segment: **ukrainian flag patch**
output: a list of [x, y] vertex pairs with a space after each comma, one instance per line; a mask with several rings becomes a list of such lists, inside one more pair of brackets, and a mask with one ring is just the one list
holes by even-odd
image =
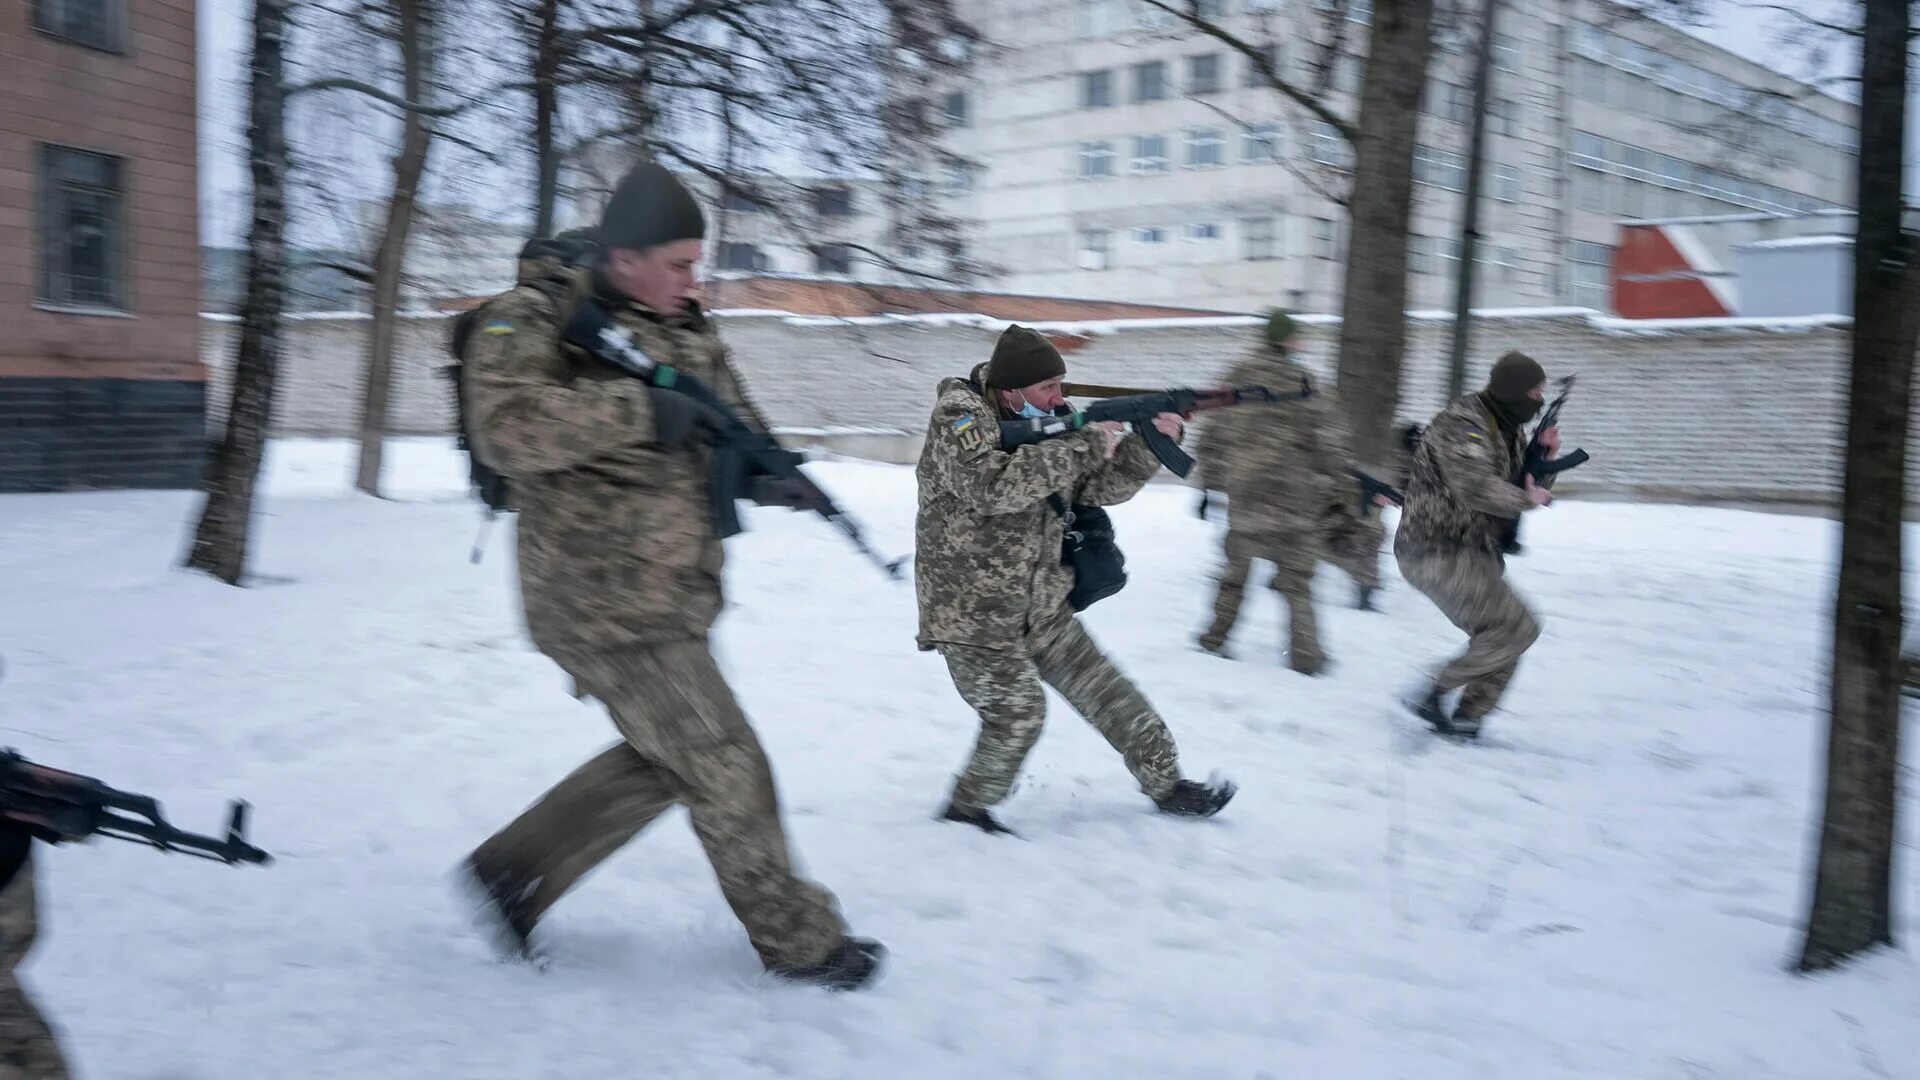
[[968, 415], [958, 419], [953, 422], [953, 427], [956, 433], [964, 433], [975, 425], [975, 417]]
[[513, 323], [503, 320], [494, 320], [487, 323], [482, 329], [484, 333], [495, 336], [510, 335], [516, 332]]

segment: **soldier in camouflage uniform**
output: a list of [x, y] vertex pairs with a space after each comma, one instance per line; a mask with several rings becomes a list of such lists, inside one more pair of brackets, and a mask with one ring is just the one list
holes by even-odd
[[[1422, 694], [1408, 704], [1441, 734], [1477, 737], [1486, 716], [1498, 703], [1522, 655], [1540, 635], [1539, 622], [1504, 579], [1503, 525], [1526, 511], [1551, 503], [1551, 493], [1528, 477], [1523, 488], [1511, 483], [1525, 450], [1524, 425], [1541, 411], [1546, 374], [1536, 360], [1512, 351], [1495, 363], [1486, 389], [1453, 402], [1429, 423], [1414, 454], [1413, 472], [1393, 548], [1403, 576], [1470, 637], [1467, 650], [1436, 673]], [[1550, 457], [1558, 452], [1558, 431], [1544, 430], [1540, 438]], [[1446, 697], [1460, 690], [1457, 706], [1449, 713]]]
[[[959, 778], [943, 816], [995, 833], [1008, 831], [988, 811], [1007, 797], [1022, 763], [1040, 734], [1045, 712], [1044, 684], [1052, 686], [1119, 751], [1140, 787], [1164, 813], [1194, 816], [1215, 814], [1233, 795], [1232, 784], [1208, 785], [1180, 778], [1174, 740], [1154, 708], [1098, 648], [1077, 619], [1068, 600], [1075, 572], [1061, 561], [1065, 526], [1061, 508], [1117, 505], [1138, 493], [1158, 467], [1158, 460], [1120, 425], [1100, 425], [1007, 452], [999, 448], [999, 421], [1064, 411], [1064, 360], [1044, 335], [1013, 325], [1000, 337], [991, 360], [966, 377], [942, 381], [917, 470], [916, 576], [921, 650], [942, 652], [958, 692], [980, 715], [982, 726], [972, 758]], [[1174, 439], [1183, 433], [1181, 417], [1163, 413], [1154, 426]]]
[[[1319, 561], [1332, 561], [1354, 576], [1368, 597], [1378, 581], [1377, 553], [1384, 535], [1355, 516], [1356, 489], [1347, 423], [1336, 392], [1319, 389], [1310, 399], [1278, 409], [1244, 408], [1223, 414], [1206, 424], [1196, 456], [1203, 489], [1227, 492], [1229, 523], [1212, 624], [1198, 640], [1203, 649], [1225, 657], [1225, 643], [1236, 621], [1253, 559], [1273, 563], [1272, 589], [1283, 597], [1289, 612], [1289, 666], [1311, 676], [1322, 671], [1326, 658], [1318, 638], [1311, 584]], [[1291, 354], [1297, 337], [1294, 322], [1284, 311], [1270, 314], [1262, 344], [1232, 371], [1228, 385], [1297, 386], [1307, 373]]]
[[32, 948], [37, 932], [36, 903], [31, 830], [16, 824], [0, 822], [0, 1080], [66, 1080], [69, 1074], [52, 1031], [17, 979], [16, 968]]
[[[510, 480], [520, 514], [517, 551], [525, 617], [534, 643], [572, 677], [579, 693], [606, 705], [623, 740], [584, 764], [468, 857], [463, 869], [512, 949], [526, 954], [538, 919], [580, 879], [672, 806], [684, 803], [724, 894], [766, 967], [778, 975], [846, 989], [873, 979], [885, 952], [877, 943], [848, 937], [834, 896], [796, 874], [782, 829], [773, 777], [760, 744], [708, 649], [709, 630], [722, 607], [722, 545], [714, 534], [708, 495], [711, 436], [721, 417], [686, 395], [649, 386], [563, 342], [562, 331], [574, 303], [601, 303], [649, 356], [703, 381], [763, 430], [766, 422], [747, 400], [713, 328], [692, 298], [705, 218], [690, 192], [658, 164], [644, 163], [626, 175], [612, 196], [597, 233], [602, 252], [592, 267], [574, 272], [536, 258], [532, 271], [568, 274], [562, 281], [520, 287], [489, 303], [463, 357], [474, 453]], [[794, 503], [764, 481], [754, 500], [771, 506]]]

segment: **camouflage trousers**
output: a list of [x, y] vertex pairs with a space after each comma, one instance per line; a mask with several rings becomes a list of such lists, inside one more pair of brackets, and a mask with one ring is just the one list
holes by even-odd
[[1397, 550], [1397, 562], [1405, 579], [1434, 602], [1454, 625], [1470, 635], [1467, 650], [1436, 673], [1433, 683], [1444, 692], [1463, 687], [1455, 720], [1478, 720], [1494, 710], [1515, 672], [1519, 659], [1540, 635], [1540, 623], [1505, 580], [1503, 560], [1494, 553], [1460, 549], [1438, 549], [1425, 551]]
[[1254, 559], [1269, 561], [1274, 568], [1269, 587], [1279, 594], [1288, 610], [1289, 664], [1298, 671], [1318, 671], [1326, 659], [1317, 636], [1317, 620], [1313, 603], [1312, 580], [1324, 550], [1322, 533], [1317, 530], [1256, 535], [1230, 528], [1224, 541], [1224, 561], [1217, 584], [1213, 622], [1200, 641], [1214, 651], [1223, 647], [1237, 620]]
[[1047, 706], [1043, 684], [1051, 686], [1119, 752], [1143, 792], [1156, 799], [1171, 793], [1179, 780], [1176, 744], [1166, 725], [1143, 695], [1100, 650], [1078, 621], [1069, 619], [1058, 633], [1022, 648], [1004, 650], [955, 645], [941, 647], [953, 681], [964, 700], [979, 713], [982, 725], [972, 756], [953, 791], [952, 802], [965, 809], [985, 809], [1006, 799], [1022, 764], [1041, 733]]
[[37, 931], [36, 894], [29, 836], [22, 830], [11, 830], [5, 840], [5, 863], [19, 862], [0, 888], [0, 1080], [66, 1080], [70, 1076], [52, 1031], [18, 980], [15, 969], [33, 946]]
[[688, 641], [615, 653], [571, 654], [554, 657], [574, 678], [581, 693], [605, 703], [624, 741], [587, 761], [473, 853], [481, 873], [531, 887], [532, 917], [538, 918], [583, 877], [673, 805], [684, 804], [727, 901], [767, 967], [821, 963], [841, 942], [847, 929], [831, 892], [795, 874], [780, 818], [774, 779], [761, 746], [703, 640]]

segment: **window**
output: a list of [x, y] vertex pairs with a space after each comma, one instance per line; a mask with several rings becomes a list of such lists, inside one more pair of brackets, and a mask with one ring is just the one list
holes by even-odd
[[1461, 251], [1461, 241], [1457, 238], [1449, 238], [1436, 240], [1439, 267], [1438, 271], [1456, 279], [1459, 272]]
[[970, 126], [970, 104], [968, 94], [964, 91], [955, 91], [947, 94], [944, 101], [944, 119], [949, 128], [966, 128]]
[[1242, 221], [1243, 259], [1256, 261], [1274, 259], [1277, 254], [1275, 239], [1275, 219], [1271, 217], [1246, 218]]
[[842, 186], [816, 188], [813, 193], [815, 215], [825, 217], [853, 217], [853, 194], [850, 188]]
[[1504, 202], [1514, 202], [1518, 200], [1520, 191], [1520, 178], [1518, 168], [1512, 165], [1495, 164], [1493, 172], [1492, 194], [1496, 200]]
[[1221, 90], [1221, 57], [1217, 54], [1205, 54], [1187, 58], [1187, 93], [1195, 95], [1201, 95], [1215, 93]]
[[1281, 10], [1284, 6], [1286, 0], [1245, 0], [1244, 9], [1250, 13]]
[[1605, 140], [1598, 136], [1584, 132], [1575, 132], [1573, 142], [1573, 154], [1578, 158], [1587, 158], [1596, 163], [1604, 160], [1606, 155]]
[[1139, 3], [1135, 5], [1135, 26], [1144, 29], [1156, 29], [1171, 25], [1176, 19], [1175, 15], [1152, 4]]
[[1314, 220], [1314, 256], [1323, 259], [1338, 259], [1338, 241], [1335, 222], [1331, 219], [1318, 218]]
[[1112, 71], [1108, 70], [1081, 72], [1080, 79], [1080, 104], [1082, 108], [1091, 109], [1112, 107], [1115, 103], [1113, 91]]
[[39, 299], [49, 304], [114, 308], [124, 306], [121, 158], [43, 144], [41, 221], [42, 275]]
[[1338, 168], [1345, 167], [1344, 141], [1337, 130], [1331, 125], [1323, 121], [1315, 121], [1313, 129], [1313, 138], [1311, 155], [1313, 161]]
[[120, 51], [121, 0], [33, 0], [33, 26], [41, 32], [99, 50]]
[[[1269, 44], [1256, 49], [1274, 73], [1284, 77], [1285, 67], [1285, 56], [1283, 48], [1277, 44]], [[1264, 88], [1271, 85], [1266, 72], [1252, 58], [1246, 60], [1244, 85], [1249, 88]]]
[[1490, 102], [1489, 130], [1493, 133], [1508, 136], [1517, 136], [1521, 134], [1519, 104], [1512, 99], [1500, 98]]
[[816, 273], [849, 275], [852, 271], [853, 259], [852, 253], [848, 245], [839, 243], [816, 245], [813, 250]]
[[1317, 0], [1316, 5], [1320, 11], [1330, 12], [1343, 7], [1349, 20], [1365, 24], [1370, 23], [1371, 13], [1371, 0]]
[[1210, 241], [1219, 239], [1222, 231], [1220, 225], [1216, 223], [1191, 223], [1186, 226], [1185, 237], [1190, 241]]
[[1165, 64], [1162, 60], [1133, 64], [1133, 102], [1139, 103], [1165, 100], [1169, 95], [1170, 88]]
[[1079, 147], [1079, 175], [1081, 179], [1099, 179], [1108, 178], [1113, 175], [1113, 162], [1114, 152], [1110, 143], [1103, 141], [1081, 143]]
[[1455, 191], [1463, 190], [1465, 177], [1464, 159], [1459, 154], [1419, 145], [1415, 149], [1414, 168], [1414, 178], [1416, 182]]
[[1473, 92], [1471, 86], [1462, 84], [1448, 84], [1446, 110], [1443, 115], [1450, 121], [1463, 124], [1470, 122], [1473, 114]]
[[1214, 128], [1189, 129], [1186, 134], [1186, 165], [1190, 168], [1203, 168], [1216, 167], [1224, 164], [1224, 138], [1220, 129]]
[[755, 244], [738, 242], [725, 242], [721, 245], [720, 266], [724, 270], [761, 272], [766, 270], [769, 264], [763, 252]]
[[1168, 172], [1171, 166], [1168, 141], [1168, 137], [1164, 135], [1144, 135], [1134, 137], [1134, 149], [1132, 167], [1136, 174], [1156, 174]]
[[729, 212], [735, 213], [754, 214], [762, 212], [763, 205], [749, 193], [730, 186], [726, 191], [723, 200], [724, 208]]
[[942, 187], [945, 194], [955, 196], [971, 192], [975, 184], [975, 170], [973, 166], [964, 164], [955, 164], [947, 167], [943, 180]]
[[1364, 65], [1362, 59], [1356, 56], [1343, 54], [1337, 58], [1335, 65], [1334, 82], [1336, 89], [1357, 96], [1362, 92], [1364, 80]]
[[1513, 283], [1517, 277], [1518, 259], [1513, 248], [1502, 246], [1486, 248], [1484, 261], [1496, 269], [1492, 277], [1502, 283]]
[[1166, 239], [1166, 231], [1163, 227], [1141, 226], [1132, 229], [1132, 238], [1134, 242], [1142, 244], [1157, 244], [1164, 243]]
[[1521, 50], [1517, 41], [1510, 36], [1496, 33], [1493, 40], [1492, 57], [1494, 67], [1498, 70], [1511, 73], [1518, 71], [1521, 58]]
[[1570, 255], [1570, 301], [1576, 305], [1601, 310], [1609, 310], [1609, 281], [1613, 249], [1603, 244], [1577, 241], [1572, 243]]
[[1276, 163], [1282, 160], [1281, 127], [1278, 123], [1264, 123], [1252, 126], [1242, 131], [1242, 162], [1250, 164]]
[[1080, 268], [1091, 270], [1106, 270], [1110, 264], [1111, 232], [1104, 230], [1084, 230], [1079, 233], [1077, 262]]
[[1078, 27], [1081, 36], [1100, 37], [1111, 35], [1118, 29], [1117, 8], [1120, 0], [1078, 0]]
[[1229, 0], [1194, 0], [1193, 6], [1195, 14], [1202, 18], [1219, 18], [1227, 14], [1229, 9]]
[[1413, 235], [1408, 238], [1407, 265], [1409, 273], [1420, 274], [1431, 274], [1433, 270], [1433, 238], [1417, 235]]

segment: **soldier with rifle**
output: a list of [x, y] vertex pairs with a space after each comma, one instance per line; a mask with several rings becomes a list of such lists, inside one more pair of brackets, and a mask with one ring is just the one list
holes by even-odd
[[519, 514], [517, 553], [527, 626], [535, 644], [573, 678], [577, 694], [603, 702], [623, 739], [577, 769], [467, 857], [461, 872], [509, 953], [533, 957], [536, 923], [583, 877], [671, 807], [684, 804], [726, 898], [767, 970], [775, 976], [846, 990], [875, 979], [886, 951], [876, 942], [850, 936], [834, 895], [796, 872], [782, 824], [773, 776], [759, 741], [707, 645], [722, 605], [723, 539], [740, 530], [734, 500], [817, 510], [865, 548], [857, 530], [772, 439], [767, 422], [748, 399], [714, 327], [694, 299], [706, 219], [690, 190], [659, 164], [643, 161], [620, 180], [593, 235], [598, 248], [585, 266], [560, 265], [490, 302], [473, 322], [460, 367], [463, 422], [474, 457], [505, 479]]
[[1001, 335], [989, 361], [940, 384], [917, 471], [916, 573], [920, 650], [941, 652], [956, 688], [981, 719], [977, 742], [942, 815], [992, 834], [1010, 832], [990, 811], [1008, 797], [1020, 767], [1040, 734], [1050, 684], [1121, 754], [1135, 781], [1162, 813], [1210, 817], [1226, 805], [1236, 791], [1230, 782], [1203, 783], [1181, 777], [1173, 736], [1151, 704], [1098, 647], [1075, 614], [1125, 585], [1124, 567], [1104, 508], [1137, 495], [1163, 463], [1182, 475], [1193, 464], [1177, 444], [1184, 431], [1184, 413], [1275, 397], [1267, 388], [1127, 393], [1076, 411], [1067, 402], [1075, 392], [1102, 390], [1065, 384], [1066, 364], [1050, 340], [1030, 327], [1012, 325]]
[[1428, 597], [1470, 639], [1466, 651], [1438, 670], [1407, 705], [1438, 733], [1465, 739], [1477, 738], [1486, 717], [1498, 704], [1521, 658], [1541, 633], [1538, 620], [1504, 578], [1505, 556], [1516, 551], [1518, 520], [1525, 512], [1550, 504], [1554, 475], [1587, 459], [1581, 450], [1558, 460], [1557, 400], [1529, 440], [1524, 438], [1526, 425], [1542, 413], [1546, 376], [1539, 362], [1515, 350], [1495, 363], [1486, 388], [1452, 402], [1428, 424], [1416, 450], [1394, 549], [1404, 579]]

